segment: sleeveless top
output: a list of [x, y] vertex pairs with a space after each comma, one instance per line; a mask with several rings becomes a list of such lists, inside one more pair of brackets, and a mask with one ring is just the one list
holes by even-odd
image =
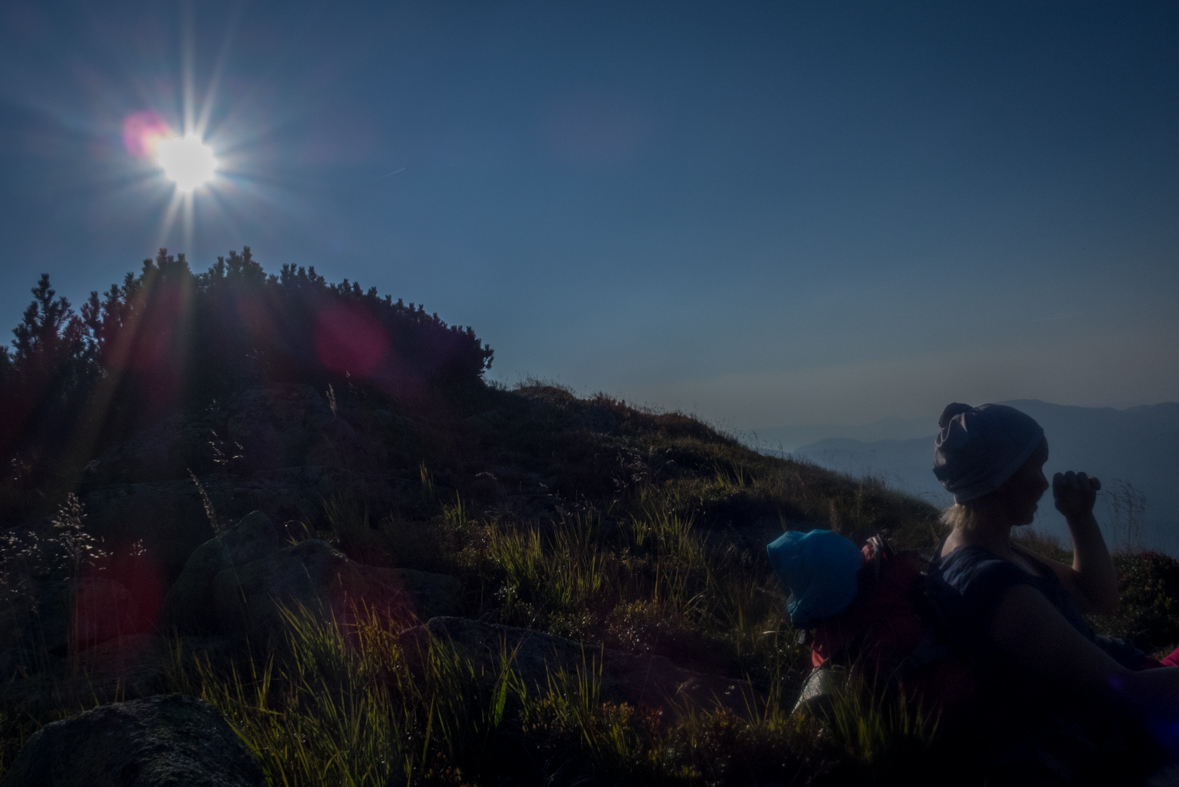
[[1145, 653], [1127, 641], [1096, 634], [1052, 569], [1025, 551], [1020, 551], [1036, 568], [1040, 575], [1032, 575], [981, 546], [960, 546], [947, 556], [935, 558], [930, 564], [929, 576], [953, 590], [963, 603], [958, 606], [968, 620], [958, 621], [970, 634], [972, 639], [990, 648], [994, 648], [990, 635], [991, 624], [998, 607], [1010, 589], [1017, 585], [1029, 585], [1039, 591], [1080, 634], [1128, 669], [1139, 670], [1144, 667]]

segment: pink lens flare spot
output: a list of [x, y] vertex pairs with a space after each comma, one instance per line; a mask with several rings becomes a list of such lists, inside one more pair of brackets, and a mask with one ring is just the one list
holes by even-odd
[[155, 149], [159, 142], [173, 134], [172, 130], [159, 114], [151, 110], [143, 110], [130, 115], [123, 121], [123, 141], [126, 148], [131, 154], [139, 158], [152, 158], [155, 153]]
[[335, 304], [318, 313], [315, 330], [315, 347], [319, 362], [335, 373], [348, 373], [360, 377], [370, 377], [387, 354], [388, 342], [381, 324], [358, 305]]

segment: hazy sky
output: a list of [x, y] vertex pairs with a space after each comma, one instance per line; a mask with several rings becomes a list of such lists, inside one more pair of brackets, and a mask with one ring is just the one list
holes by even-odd
[[[973, 3], [340, 3], [54, 3], [5, 0], [0, 13], [0, 330], [14, 326], [41, 271], [77, 304], [91, 289], [106, 288], [163, 244], [203, 270], [219, 255], [248, 244], [269, 272], [293, 262], [421, 304], [451, 322], [470, 326], [497, 351], [492, 376], [511, 383], [528, 374], [658, 407], [685, 409], [732, 428], [931, 416], [947, 402], [1036, 398], [1067, 404], [1121, 406], [1179, 399], [1179, 3]], [[173, 186], [124, 143], [128, 117], [151, 112], [182, 129], [186, 77], [222, 168], [217, 181], [195, 193], [193, 219], [164, 226]]]

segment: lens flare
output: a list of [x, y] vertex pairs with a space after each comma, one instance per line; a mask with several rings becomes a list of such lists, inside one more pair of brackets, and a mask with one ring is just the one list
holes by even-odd
[[157, 162], [167, 177], [175, 182], [178, 189], [183, 192], [190, 192], [213, 178], [217, 168], [217, 162], [212, 150], [194, 134], [189, 134], [182, 137], [175, 137], [158, 142], [156, 156]]
[[149, 109], [131, 114], [123, 122], [123, 141], [126, 148], [131, 154], [139, 158], [149, 159], [153, 157], [160, 141], [168, 137], [171, 133], [167, 124], [159, 114]]

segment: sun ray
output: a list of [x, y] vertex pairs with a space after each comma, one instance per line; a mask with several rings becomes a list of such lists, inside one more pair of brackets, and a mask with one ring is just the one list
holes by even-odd
[[230, 237], [242, 237], [241, 228], [235, 219], [232, 211], [227, 208], [224, 195], [214, 190], [210, 190], [204, 203], [207, 210], [214, 214], [216, 218], [228, 227]]
[[183, 194], [182, 205], [182, 230], [183, 248], [189, 250], [193, 248], [194, 231], [195, 227], [194, 220], [194, 196], [192, 192], [187, 192]]
[[229, 22], [219, 51], [204, 99], [196, 126], [196, 134], [203, 138], [207, 131], [212, 111], [225, 67], [229, 58], [232, 43], [236, 33], [243, 6], [239, 5], [234, 7], [231, 18]]
[[183, 135], [195, 134], [195, 95], [194, 76], [195, 62], [194, 27], [193, 8], [191, 0], [186, 0], [181, 7], [181, 60], [183, 115], [182, 120]]
[[166, 246], [168, 237], [170, 234], [183, 200], [183, 192], [178, 190], [174, 190], [161, 225], [161, 230], [155, 245], [157, 248]]

